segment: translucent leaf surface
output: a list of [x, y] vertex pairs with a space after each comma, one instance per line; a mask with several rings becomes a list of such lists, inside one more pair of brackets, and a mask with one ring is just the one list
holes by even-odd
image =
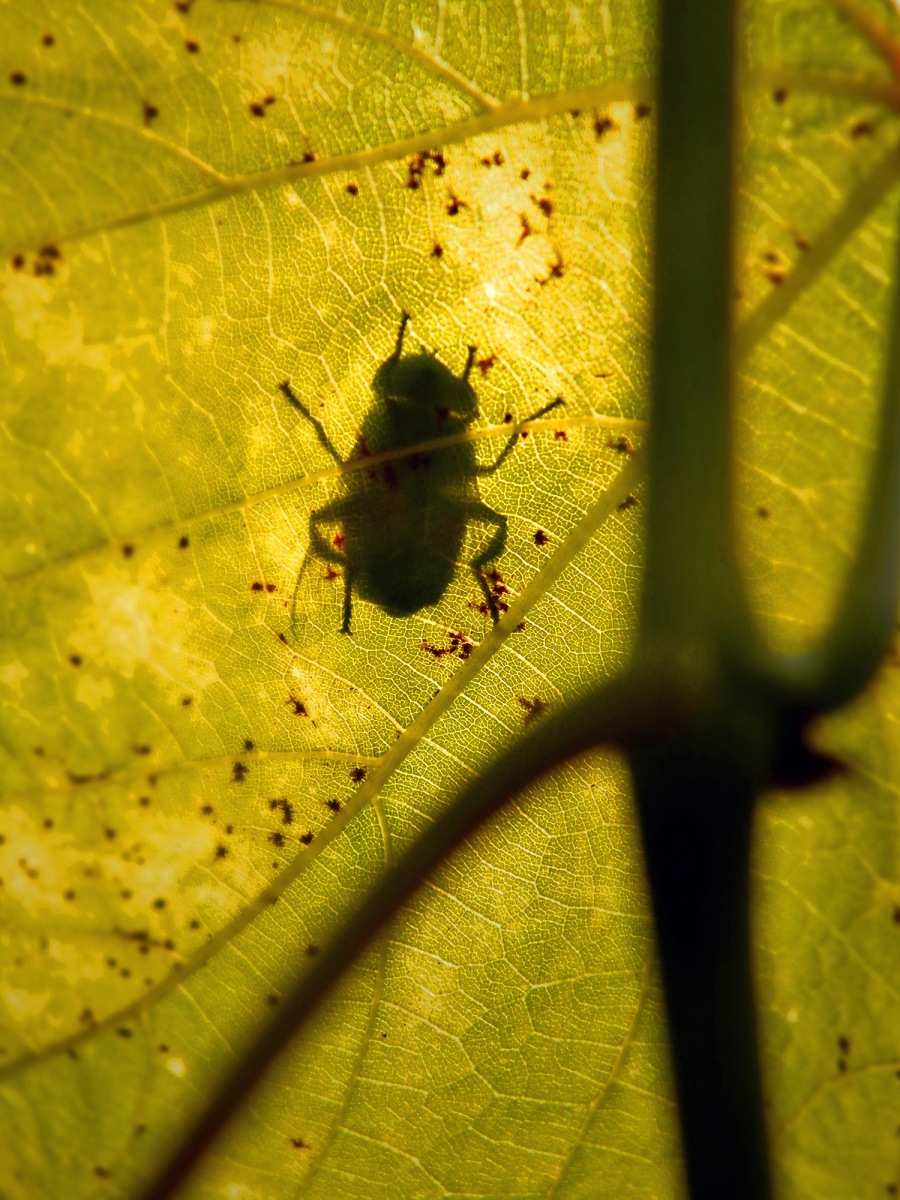
[[[652, 11], [640, 3], [567, 5], [533, 2], [316, 6], [293, 1], [91, 4], [0, 13], [6, 71], [0, 86], [3, 240], [0, 317], [3, 391], [0, 811], [0, 1191], [11, 1197], [135, 1195], [344, 913], [464, 780], [535, 719], [627, 661], [640, 576], [640, 493], [633, 453], [645, 430], [650, 264]], [[627, 780], [617, 761], [596, 755], [521, 798], [426, 886], [259, 1089], [190, 1188], [194, 1197], [677, 1197], [682, 1185], [653, 938]], [[748, 10], [739, 260], [741, 333], [738, 515], [750, 589], [771, 638], [796, 644], [822, 629], [851, 548], [871, 448], [895, 212], [890, 70], [853, 23], [825, 4], [754, 3]], [[760, 984], [774, 1143], [785, 1196], [880, 1196], [896, 1173], [897, 883], [893, 673], [828, 735], [852, 769], [824, 793], [769, 803], [759, 825]], [[479, 414], [460, 442], [487, 466], [519, 422], [560, 395], [566, 404], [526, 428], [498, 472], [464, 483], [509, 524], [492, 591], [522, 617], [508, 637], [495, 627], [470, 563], [485, 551], [492, 529], [469, 519], [441, 599], [402, 619], [357, 596], [350, 637], [340, 632], [346, 569], [315, 551], [314, 530], [339, 554], [342, 536], [379, 537], [377, 508], [326, 515], [393, 459], [365, 460], [358, 439], [406, 311], [406, 354], [428, 351], [459, 375], [472, 345]], [[285, 379], [323, 426], [344, 467], [278, 388]]]

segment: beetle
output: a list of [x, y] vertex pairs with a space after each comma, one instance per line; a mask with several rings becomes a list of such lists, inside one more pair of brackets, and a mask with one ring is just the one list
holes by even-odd
[[[309, 552], [298, 577], [298, 585], [310, 557], [342, 569], [345, 587], [340, 632], [350, 634], [354, 588], [359, 598], [374, 603], [392, 617], [404, 618], [439, 602], [455, 574], [468, 522], [483, 523], [494, 532], [468, 565], [482, 591], [493, 621], [499, 620], [498, 605], [484, 568], [503, 553], [507, 540], [508, 519], [480, 500], [477, 479], [497, 471], [520, 439], [516, 429], [492, 464], [478, 464], [473, 442], [464, 440], [440, 449], [416, 450], [350, 473], [345, 493], [311, 515], [308, 530]], [[338, 465], [464, 433], [478, 414], [477, 398], [469, 380], [477, 349], [470, 345], [463, 373], [458, 377], [433, 354], [423, 353], [402, 356], [403, 342], [410, 315], [403, 313], [394, 350], [376, 372], [372, 387], [375, 402], [365, 417], [355, 453], [349, 461], [342, 458], [321, 423], [297, 396], [287, 380], [278, 386], [285, 398], [312, 426], [321, 445]], [[525, 419], [533, 420], [564, 402], [559, 397]], [[341, 531], [329, 542], [321, 527], [336, 524]]]

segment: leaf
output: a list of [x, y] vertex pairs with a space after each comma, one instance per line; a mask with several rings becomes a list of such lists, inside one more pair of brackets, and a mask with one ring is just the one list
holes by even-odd
[[[343, 914], [461, 783], [526, 724], [627, 660], [640, 572], [640, 505], [628, 504], [630, 449], [642, 436], [650, 296], [651, 17], [641, 5], [330, 9], [298, 2], [154, 4], [133, 10], [99, 1], [4, 23], [11, 77], [5, 92], [4, 453], [3, 787], [2, 1120], [1, 1190], [10, 1195], [136, 1194]], [[254, 1096], [193, 1187], [196, 1196], [678, 1195], [679, 1154], [645, 887], [626, 780], [617, 761], [598, 755], [571, 765], [496, 821], [426, 887]], [[857, 199], [892, 148], [893, 121], [878, 107], [871, 134], [852, 134], [870, 110], [820, 73], [889, 78], [866, 40], [828, 6], [756, 4], [748, 14], [747, 143], [740, 214], [740, 314], [757, 327], [740, 365], [740, 521], [750, 590], [773, 639], [801, 642], [822, 628], [850, 550], [870, 452], [888, 285], [884, 244], [893, 226], [892, 167], [868, 208]], [[843, 1196], [892, 1181], [892, 1111], [895, 881], [893, 764], [878, 731], [895, 710], [889, 679], [826, 735], [853, 766], [826, 794], [770, 803], [760, 823], [760, 990], [777, 1159], [788, 1193]], [[411, 314], [407, 351], [432, 350], [457, 374], [474, 344], [480, 420], [470, 433], [481, 463], [499, 454], [510, 425], [561, 393], [567, 407], [537, 423], [479, 494], [510, 522], [499, 570], [526, 627], [504, 638], [492, 625], [472, 574], [460, 568], [438, 604], [400, 620], [357, 598], [351, 639], [340, 633], [342, 586], [309, 551], [311, 515], [352, 485], [278, 388], [285, 378], [349, 458], [404, 310]], [[782, 70], [817, 78], [777, 103], [763, 74]], [[823, 260], [801, 287], [790, 268], [817, 253]], [[463, 563], [484, 547], [484, 530], [469, 526]], [[609, 518], [590, 528], [584, 514], [604, 494]], [[843, 211], [848, 233], [826, 237]]]

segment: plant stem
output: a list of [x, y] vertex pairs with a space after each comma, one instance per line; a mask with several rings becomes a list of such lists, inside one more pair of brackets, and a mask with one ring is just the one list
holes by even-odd
[[646, 559], [640, 634], [690, 654], [714, 641], [722, 620], [734, 624], [743, 608], [733, 557], [731, 532], [729, 411], [731, 312], [732, 98], [735, 3], [722, 0], [664, 0], [661, 6], [654, 317]]
[[[769, 1200], [770, 1186], [759, 1072], [749, 941], [749, 854], [757, 772], [750, 762], [715, 753], [718, 732], [707, 722], [695, 739], [683, 730], [654, 747], [643, 746], [630, 757], [659, 946], [689, 1194], [692, 1200]], [[746, 732], [739, 721], [730, 731], [731, 753]]]

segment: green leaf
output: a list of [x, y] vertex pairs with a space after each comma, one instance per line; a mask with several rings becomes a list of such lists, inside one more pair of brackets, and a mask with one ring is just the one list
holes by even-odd
[[[467, 778], [541, 713], [623, 666], [630, 651], [641, 565], [640, 505], [628, 504], [646, 409], [653, 13], [638, 3], [318, 7], [291, 0], [128, 7], [95, 0], [4, 20], [3, 146], [3, 571], [0, 1015], [0, 1192], [19, 1197], [134, 1195], [149, 1179], [345, 911]], [[254, 1096], [192, 1186], [197, 1197], [677, 1196], [682, 1178], [661, 1000], [635, 822], [622, 765], [600, 754], [572, 764], [523, 798], [443, 869], [353, 972]], [[825, 4], [759, 3], [748, 10], [738, 262], [740, 376], [738, 520], [748, 587], [764, 628], [778, 644], [805, 645], [824, 628], [851, 551], [872, 448], [895, 216], [895, 118], [883, 105], [890, 72], [854, 23]], [[759, 821], [759, 983], [774, 1152], [786, 1195], [881, 1195], [896, 1173], [897, 927], [895, 685], [889, 668], [876, 689], [823, 735], [851, 770], [802, 799], [773, 798]], [[352, 488], [361, 464], [339, 469], [278, 386], [285, 379], [349, 459], [404, 311], [411, 313], [406, 352], [432, 350], [456, 374], [476, 345], [474, 453], [492, 462], [517, 420], [562, 394], [567, 407], [537, 422], [479, 495], [510, 522], [498, 568], [524, 629], [494, 628], [467, 563], [485, 546], [485, 529], [469, 525], [458, 572], [438, 603], [402, 620], [357, 597], [351, 638], [341, 634], [342, 580], [309, 551], [311, 515]]]

